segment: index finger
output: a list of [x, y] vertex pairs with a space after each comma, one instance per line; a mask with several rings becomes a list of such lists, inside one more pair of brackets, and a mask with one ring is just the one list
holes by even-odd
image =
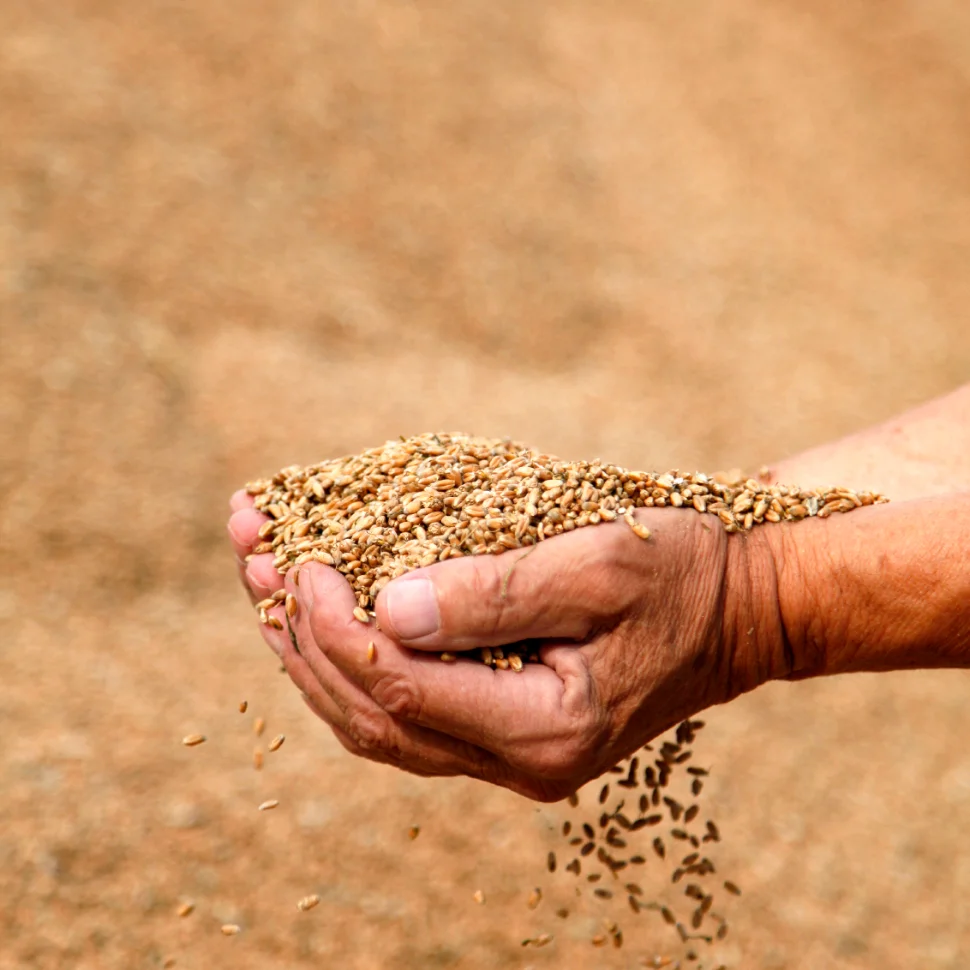
[[340, 575], [312, 563], [301, 568], [299, 595], [308, 614], [313, 639], [320, 651], [341, 671], [365, 690], [381, 708], [391, 715], [467, 741], [501, 756], [511, 766], [531, 773], [536, 768], [526, 755], [553, 739], [573, 733], [576, 719], [589, 710], [588, 681], [583, 675], [583, 661], [565, 659], [553, 669], [543, 664], [526, 664], [522, 672], [495, 670], [481, 662], [461, 659], [449, 664], [432, 654], [410, 651], [379, 631], [373, 623], [364, 624], [352, 616], [355, 602], [352, 590]]

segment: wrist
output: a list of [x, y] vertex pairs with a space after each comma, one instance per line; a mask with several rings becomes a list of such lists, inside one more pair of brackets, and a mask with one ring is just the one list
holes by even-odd
[[775, 562], [781, 631], [793, 660], [789, 679], [848, 672], [970, 665], [970, 558], [964, 553], [970, 542], [970, 494], [955, 493], [949, 496], [864, 508], [823, 520], [811, 520], [764, 530]]
[[728, 537], [722, 635], [728, 669], [727, 701], [772, 680], [788, 678], [806, 666], [806, 660], [795, 652], [786, 628], [780, 593], [778, 563], [774, 540], [781, 526], [768, 526]]

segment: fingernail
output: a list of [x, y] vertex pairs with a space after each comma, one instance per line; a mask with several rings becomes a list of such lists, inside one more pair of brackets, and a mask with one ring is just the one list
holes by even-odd
[[436, 594], [433, 583], [427, 579], [415, 579], [389, 584], [386, 591], [386, 606], [392, 627], [397, 636], [405, 640], [415, 640], [438, 632], [440, 620]]
[[243, 545], [243, 542], [241, 538], [237, 533], [233, 527], [231, 520], [227, 525], [227, 529], [232, 539], [235, 543], [239, 545]]

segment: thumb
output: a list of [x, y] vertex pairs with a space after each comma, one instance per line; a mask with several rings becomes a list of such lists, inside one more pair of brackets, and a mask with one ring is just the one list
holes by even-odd
[[[399, 642], [418, 649], [457, 651], [503, 645], [534, 638], [584, 639], [611, 614], [618, 598], [608, 590], [609, 572], [602, 526], [552, 538], [534, 546], [497, 555], [480, 555], [448, 560], [409, 573], [388, 584], [377, 597], [376, 610], [381, 629]], [[582, 536], [582, 532], [598, 532], [600, 537]]]

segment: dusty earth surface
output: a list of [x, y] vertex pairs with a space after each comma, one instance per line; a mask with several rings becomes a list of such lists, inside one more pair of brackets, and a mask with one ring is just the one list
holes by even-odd
[[[229, 492], [250, 477], [427, 429], [514, 436], [564, 456], [600, 456], [639, 468], [756, 466], [877, 420], [965, 381], [970, 369], [970, 7], [960, 0], [693, 5], [658, 3], [337, 2], [6, 0], [0, 6], [0, 619], [0, 968], [234, 968], [635, 967], [643, 956], [677, 950], [660, 921], [623, 917], [623, 950], [590, 948], [601, 910], [572, 898], [570, 876], [543, 870], [564, 812], [462, 780], [425, 781], [350, 759], [309, 713], [262, 643], [235, 577], [223, 530]], [[704, 801], [726, 836], [717, 860], [745, 888], [716, 959], [746, 968], [964, 968], [969, 963], [970, 675], [943, 671], [767, 687], [709, 715], [697, 754], [715, 770]], [[254, 715], [288, 738], [259, 774], [251, 766]], [[548, 930], [556, 940], [543, 950], [522, 950], [521, 938]], [[198, 729], [211, 740], [190, 751], [178, 739]], [[315, 891], [322, 904], [302, 915], [294, 901]], [[547, 893], [535, 913], [524, 902], [535, 884]], [[174, 916], [183, 898], [197, 903], [190, 918]], [[243, 926], [233, 940], [218, 933], [226, 920]], [[254, 811], [269, 796], [281, 801], [273, 814]]]

